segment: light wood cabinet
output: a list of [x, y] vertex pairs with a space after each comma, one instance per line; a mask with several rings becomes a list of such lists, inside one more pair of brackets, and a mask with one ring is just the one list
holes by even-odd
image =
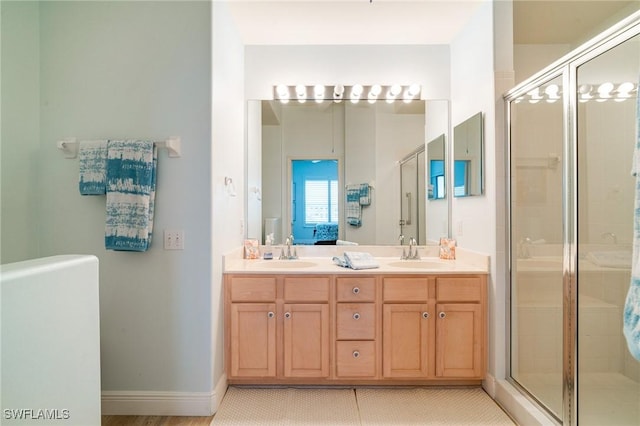
[[383, 313], [383, 376], [390, 378], [426, 378], [429, 374], [429, 367], [433, 360], [430, 354], [433, 333], [431, 325], [433, 320], [430, 316], [427, 304], [410, 304], [384, 304]]
[[241, 377], [276, 377], [276, 333], [275, 304], [251, 303], [232, 303], [230, 309], [231, 375]]
[[425, 384], [430, 383], [457, 384], [478, 384], [484, 377], [486, 366], [486, 274], [374, 274], [366, 275], [265, 273], [261, 274], [225, 274], [225, 348], [226, 368], [229, 382], [240, 384]]
[[329, 377], [329, 356], [330, 352], [329, 327], [329, 309], [327, 304], [284, 304], [284, 348], [283, 352], [284, 362], [284, 377]]

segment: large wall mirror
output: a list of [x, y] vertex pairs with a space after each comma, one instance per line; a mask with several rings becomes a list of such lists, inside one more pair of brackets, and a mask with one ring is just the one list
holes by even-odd
[[264, 241], [266, 235], [273, 234], [275, 244], [282, 244], [288, 234], [294, 234], [294, 244], [316, 244], [355, 243], [361, 245], [397, 245], [401, 234], [405, 235], [405, 245], [412, 236], [422, 244], [436, 244], [439, 238], [448, 235], [449, 210], [445, 199], [427, 200], [429, 181], [425, 167], [418, 168], [412, 206], [416, 208], [413, 224], [420, 225], [402, 229], [403, 196], [401, 162], [408, 155], [421, 149], [426, 152], [426, 142], [440, 135], [441, 150], [446, 151], [445, 135], [447, 131], [449, 106], [447, 101], [375, 102], [296, 102], [269, 101], [249, 101], [247, 111], [248, 122], [247, 145], [247, 228], [246, 236]]
[[454, 159], [453, 182], [453, 191], [455, 197], [482, 195], [484, 190], [483, 169], [483, 117], [481, 111], [454, 127]]

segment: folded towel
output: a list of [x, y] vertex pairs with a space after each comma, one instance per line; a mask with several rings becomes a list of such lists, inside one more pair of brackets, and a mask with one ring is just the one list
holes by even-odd
[[105, 236], [105, 245], [107, 249], [131, 251], [146, 251], [150, 246], [152, 234], [156, 178], [157, 150], [152, 141], [122, 140], [108, 141], [107, 176], [107, 212]]
[[360, 185], [347, 185], [346, 192], [346, 206], [345, 210], [346, 220], [348, 224], [359, 228], [362, 224], [361, 212], [360, 195]]
[[336, 242], [336, 245], [344, 245], [355, 246], [359, 244], [356, 242], [347, 241], [338, 239]]
[[81, 195], [102, 195], [106, 193], [106, 178], [107, 156], [107, 140], [97, 140], [95, 141], [81, 141], [79, 144], [78, 156], [79, 160], [79, 190]]
[[344, 257], [349, 267], [357, 270], [361, 269], [365, 269], [378, 268], [379, 265], [375, 258], [369, 253], [365, 252], [354, 252], [344, 251]]

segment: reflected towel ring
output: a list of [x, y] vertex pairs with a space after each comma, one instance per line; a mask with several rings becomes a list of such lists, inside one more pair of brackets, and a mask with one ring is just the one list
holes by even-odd
[[235, 186], [233, 182], [232, 178], [226, 176], [224, 182], [226, 191], [229, 196], [233, 197], [237, 196]]

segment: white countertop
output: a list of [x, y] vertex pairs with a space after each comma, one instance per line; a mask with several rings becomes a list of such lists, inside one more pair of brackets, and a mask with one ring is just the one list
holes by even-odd
[[[249, 273], [262, 274], [267, 273], [290, 274], [471, 274], [488, 273], [489, 257], [485, 255], [459, 249], [455, 260], [442, 260], [437, 257], [437, 247], [420, 247], [420, 260], [399, 260], [402, 247], [392, 246], [355, 246], [351, 247], [321, 246], [296, 246], [299, 258], [295, 260], [278, 260], [279, 248], [273, 250], [274, 260], [252, 259], [245, 259], [241, 258], [242, 250], [235, 250], [224, 256], [224, 273]], [[378, 268], [355, 270], [338, 266], [332, 260], [333, 256], [341, 256], [344, 251], [355, 251], [371, 253], [375, 257], [379, 264]]]

